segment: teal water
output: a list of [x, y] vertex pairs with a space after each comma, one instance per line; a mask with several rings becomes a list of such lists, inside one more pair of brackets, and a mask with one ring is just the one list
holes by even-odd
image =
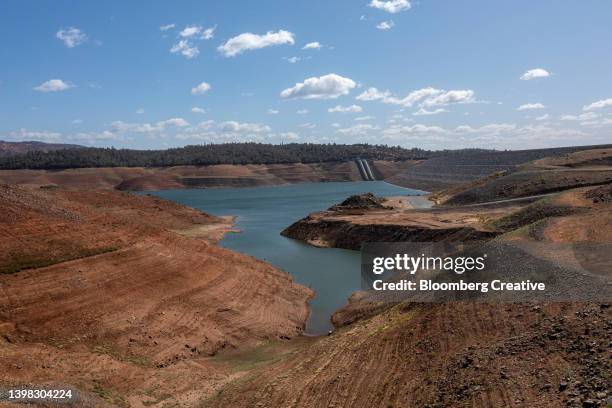
[[152, 194], [216, 215], [237, 215], [236, 226], [242, 232], [227, 234], [220, 244], [224, 247], [262, 259], [291, 274], [297, 282], [314, 289], [316, 297], [310, 302], [311, 312], [306, 328], [308, 334], [316, 335], [325, 333], [332, 328], [330, 316], [345, 304], [349, 296], [360, 287], [360, 252], [328, 248], [316, 248], [279, 235], [283, 229], [312, 212], [326, 209], [351, 195], [369, 192], [382, 196], [419, 195], [424, 192], [403, 188], [379, 181], [371, 182], [312, 183], [269, 187], [172, 190], [157, 191]]

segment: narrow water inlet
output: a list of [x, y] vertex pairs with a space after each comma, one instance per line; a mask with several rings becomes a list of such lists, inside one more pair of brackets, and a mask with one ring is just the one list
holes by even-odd
[[312, 212], [326, 209], [351, 195], [369, 192], [380, 196], [421, 195], [425, 192], [400, 187], [380, 181], [313, 183], [268, 187], [176, 190], [159, 191], [151, 193], [215, 215], [236, 215], [236, 226], [242, 233], [227, 235], [220, 243], [223, 247], [259, 258], [291, 274], [297, 282], [315, 290], [315, 296], [310, 303], [310, 316], [306, 326], [306, 333], [313, 335], [324, 334], [333, 328], [330, 318], [333, 313], [344, 305], [351, 294], [360, 288], [360, 252], [330, 248], [318, 248], [279, 235], [283, 229]]

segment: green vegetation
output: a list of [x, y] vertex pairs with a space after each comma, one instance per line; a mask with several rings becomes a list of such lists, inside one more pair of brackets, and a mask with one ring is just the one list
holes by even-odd
[[68, 149], [47, 152], [33, 151], [18, 155], [0, 158], [0, 169], [54, 169], [100, 167], [161, 167], [185, 165], [248, 164], [274, 164], [334, 162], [349, 161], [358, 158], [373, 160], [400, 160], [423, 159], [436, 155], [442, 155], [449, 152], [433, 152], [417, 148], [409, 149], [380, 145], [357, 144], [353, 145], [327, 144], [289, 144], [279, 145], [252, 143], [229, 143], [225, 144], [196, 145], [164, 150], [140, 150], [105, 148], [90, 148]]

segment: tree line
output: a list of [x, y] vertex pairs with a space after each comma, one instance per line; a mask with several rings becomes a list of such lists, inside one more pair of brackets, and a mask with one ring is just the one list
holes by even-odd
[[184, 165], [249, 164], [273, 164], [339, 162], [357, 159], [398, 161], [428, 158], [451, 153], [447, 151], [432, 151], [416, 148], [408, 149], [397, 146], [358, 144], [349, 145], [341, 144], [305, 144], [296, 143], [279, 145], [255, 143], [227, 143], [223, 144], [195, 145], [164, 150], [142, 150], [107, 148], [89, 148], [67, 149], [46, 152], [34, 151], [9, 157], [0, 158], [0, 169], [55, 169], [99, 167], [163, 167]]

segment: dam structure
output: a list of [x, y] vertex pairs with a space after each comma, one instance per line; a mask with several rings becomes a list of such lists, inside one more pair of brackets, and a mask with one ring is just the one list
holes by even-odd
[[363, 159], [356, 159], [355, 161], [361, 175], [364, 181], [376, 181], [376, 178], [367, 160]]

